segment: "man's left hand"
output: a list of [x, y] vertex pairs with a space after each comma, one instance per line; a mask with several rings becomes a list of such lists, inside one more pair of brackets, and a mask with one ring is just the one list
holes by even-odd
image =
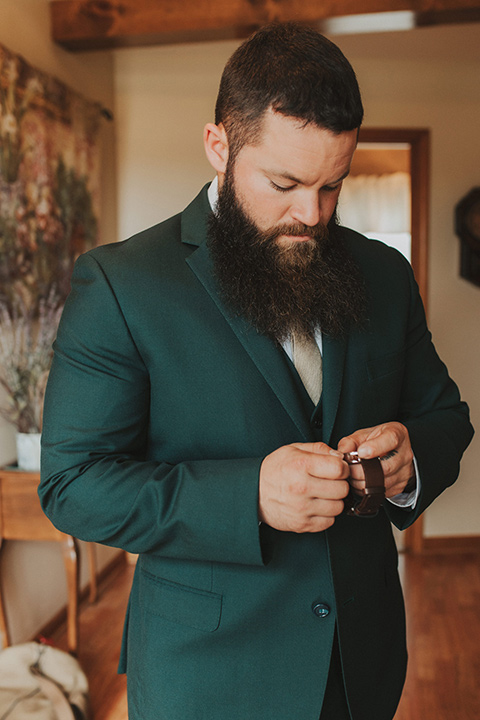
[[[380, 457], [385, 478], [385, 494], [387, 498], [391, 498], [403, 492], [410, 479], [414, 477], [413, 453], [408, 432], [405, 426], [398, 422], [391, 422], [376, 426], [359, 430], [341, 440], [338, 445], [338, 450], [343, 453], [357, 451], [360, 458], [365, 459]], [[355, 491], [361, 492], [365, 486], [362, 466], [359, 464], [350, 466], [351, 484]]]

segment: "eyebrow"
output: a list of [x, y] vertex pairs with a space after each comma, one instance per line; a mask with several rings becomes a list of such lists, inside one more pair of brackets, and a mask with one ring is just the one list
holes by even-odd
[[[272, 171], [268, 173], [279, 178], [284, 178], [282, 179], [288, 180], [296, 184], [300, 184], [301, 185], [306, 183], [287, 172], [283, 173], [284, 172], [278, 172]], [[348, 176], [350, 172], [350, 167], [340, 178], [330, 183], [326, 183], [326, 186], [335, 185], [341, 182]]]

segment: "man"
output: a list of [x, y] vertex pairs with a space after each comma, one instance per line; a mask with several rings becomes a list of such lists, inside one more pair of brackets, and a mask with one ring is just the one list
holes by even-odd
[[[403, 530], [457, 477], [459, 460], [472, 435], [467, 409], [433, 347], [410, 266], [397, 252], [337, 225], [334, 212], [343, 179], [348, 175], [363, 111], [354, 71], [337, 47], [314, 31], [288, 24], [263, 28], [233, 54], [223, 74], [214, 122], [205, 127], [205, 149], [218, 178], [184, 212], [126, 242], [96, 249], [79, 259], [59, 332], [45, 405], [41, 497], [44, 509], [58, 527], [81, 538], [120, 547], [139, 554], [126, 624], [121, 669], [127, 672], [130, 720], [319, 720], [391, 720], [404, 682], [406, 660], [404, 615], [391, 522]], [[364, 459], [381, 458], [387, 498], [376, 516], [364, 518], [346, 513], [350, 484], [359, 497], [365, 489], [362, 467], [348, 465], [343, 454], [355, 451]]]

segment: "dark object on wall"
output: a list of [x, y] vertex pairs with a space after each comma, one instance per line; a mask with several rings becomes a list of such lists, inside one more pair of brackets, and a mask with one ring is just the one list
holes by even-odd
[[460, 239], [461, 245], [461, 253], [460, 272], [461, 276], [480, 287], [480, 187], [474, 187], [457, 205], [455, 211], [455, 230]]

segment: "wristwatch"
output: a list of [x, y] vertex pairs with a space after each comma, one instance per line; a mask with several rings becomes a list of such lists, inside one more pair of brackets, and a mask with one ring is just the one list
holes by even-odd
[[362, 517], [371, 517], [376, 516], [385, 497], [384, 475], [381, 463], [379, 458], [365, 459], [359, 457], [357, 451], [344, 454], [344, 460], [350, 465], [361, 464], [363, 468], [365, 477], [365, 488], [362, 494], [360, 495], [352, 489], [346, 501], [347, 515]]

